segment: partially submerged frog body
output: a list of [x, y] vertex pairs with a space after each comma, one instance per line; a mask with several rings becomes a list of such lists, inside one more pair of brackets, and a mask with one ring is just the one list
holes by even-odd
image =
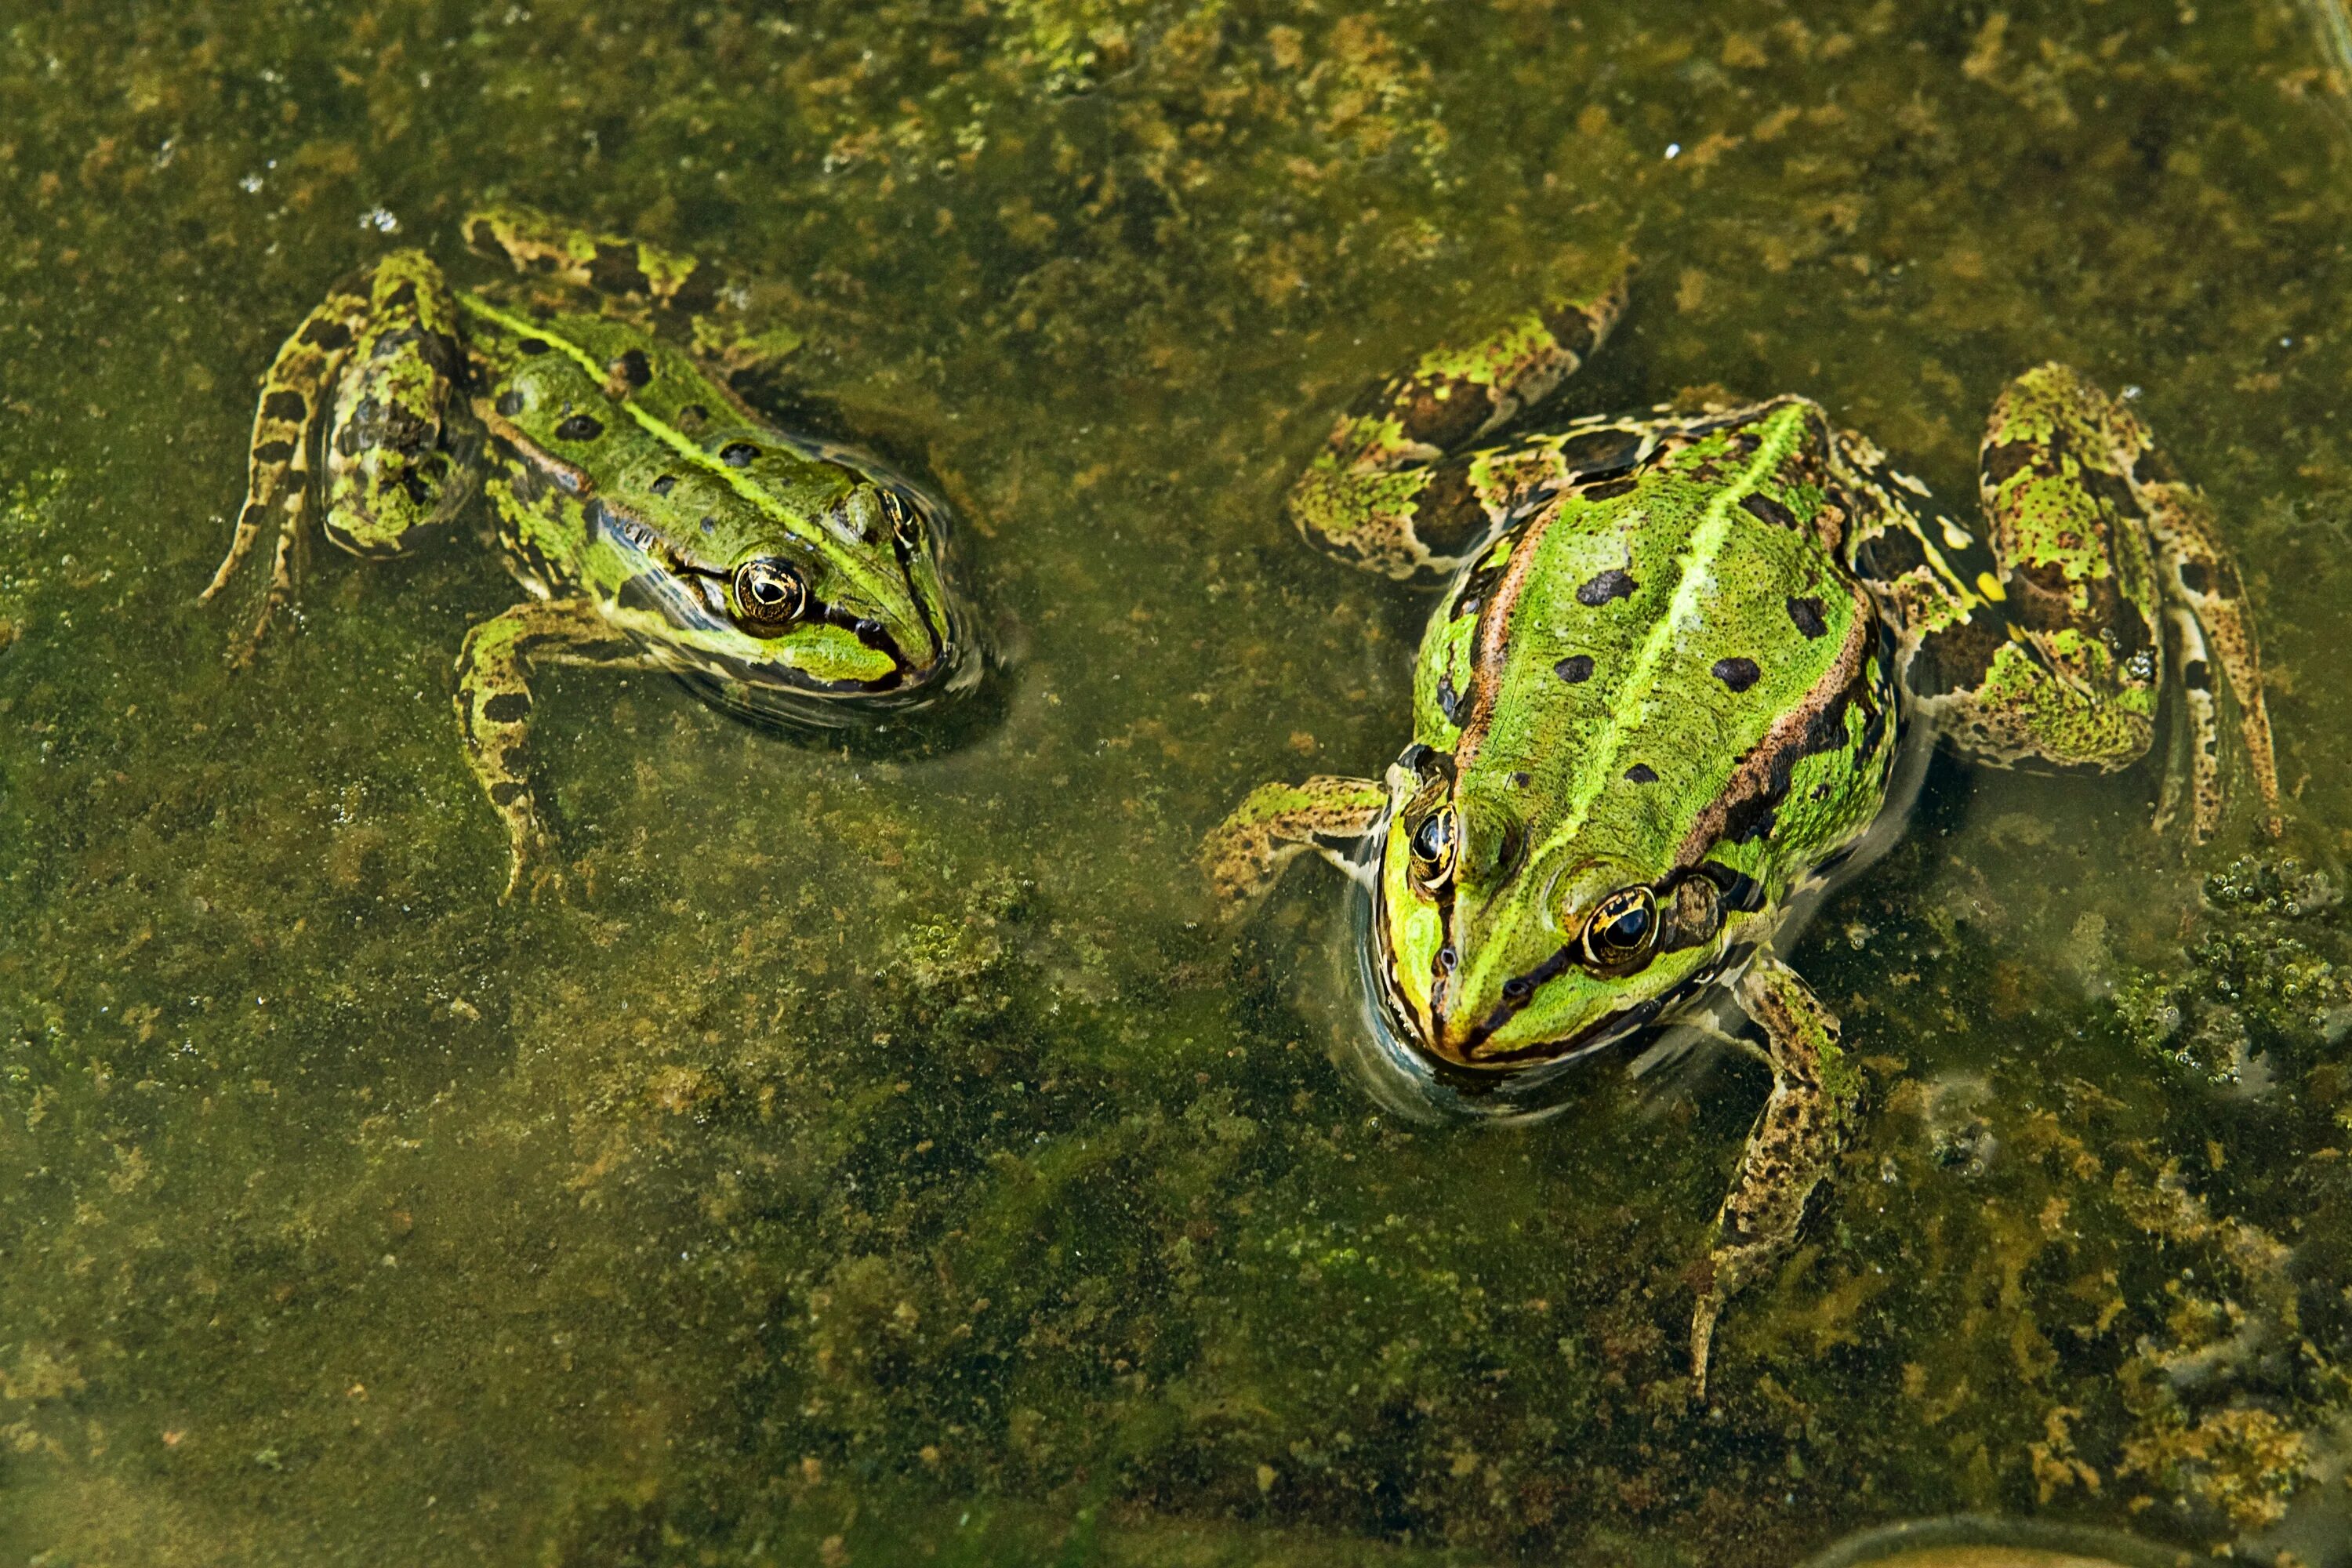
[[794, 343], [789, 331], [729, 331], [730, 295], [708, 264], [512, 207], [473, 215], [464, 227], [474, 248], [511, 262], [520, 278], [500, 287], [459, 290], [422, 251], [396, 251], [331, 293], [286, 341], [266, 377], [254, 429], [248, 492], [229, 551], [203, 597], [218, 595], [265, 533], [276, 533], [275, 559], [257, 618], [232, 652], [243, 664], [289, 596], [310, 519], [352, 554], [384, 558], [411, 551], [481, 489], [494, 544], [529, 598], [471, 629], [457, 660], [456, 704], [469, 763], [509, 833], [508, 893], [561, 878], [524, 765], [532, 670], [563, 663], [669, 671], [722, 710], [786, 730], [838, 728], [965, 692], [982, 674], [972, 626], [947, 580], [945, 510], [921, 489], [852, 451], [775, 426], [737, 395], [728, 373], [754, 370]]
[[1374, 1016], [1416, 1053], [1475, 1081], [1588, 1054], [1683, 1021], [1705, 1027], [1726, 999], [1744, 1018], [1734, 1042], [1767, 1063], [1773, 1084], [1723, 1205], [1692, 1318], [1692, 1373], [1703, 1395], [1713, 1327], [1728, 1299], [1782, 1256], [1850, 1131], [1860, 1084], [1832, 1014], [1777, 955], [1835, 870], [1856, 864], [1900, 827], [1906, 745], [1938, 733], [1961, 755], [1999, 764], [2118, 770], [2150, 749], [2165, 687], [2177, 689], [2187, 724], [2158, 813], [2204, 839], [2225, 812], [2217, 673], [2227, 679], [2266, 827], [2278, 831], [2277, 793], [2255, 641], [2238, 581], [2201, 494], [2172, 475], [2131, 413], [2071, 371], [2050, 363], [2021, 374], [1995, 401], [1981, 450], [1982, 538], [1937, 511], [1924, 489], [1800, 395], [1735, 408], [1521, 424], [1511, 439], [1494, 439], [1601, 344], [1622, 307], [1623, 282], [1523, 316], [1484, 343], [1428, 354], [1359, 404], [1295, 488], [1289, 511], [1311, 542], [1393, 577], [1447, 580], [1417, 655], [1412, 742], [1381, 780], [1325, 777], [1262, 786], [1209, 837], [1202, 856], [1214, 888], [1236, 905], [1262, 891], [1302, 850], [1316, 849], [1369, 886]]

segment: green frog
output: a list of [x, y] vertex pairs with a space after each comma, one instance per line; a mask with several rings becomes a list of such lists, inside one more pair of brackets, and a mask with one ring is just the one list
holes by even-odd
[[1374, 1022], [1449, 1081], [1495, 1085], [1688, 1023], [1761, 1058], [1772, 1079], [1695, 1279], [1689, 1349], [1694, 1390], [1703, 1398], [1713, 1331], [1728, 1299], [1781, 1258], [1853, 1127], [1860, 1080], [1832, 1013], [1778, 954], [1829, 885], [1895, 834], [1929, 736], [1989, 764], [2119, 770], [2151, 749], [2163, 691], [2177, 688], [2182, 717], [2157, 816], [2205, 839], [2225, 814], [2221, 705], [2226, 686], [2267, 830], [2279, 832], [2277, 787], [2253, 626], [2208, 501], [2169, 468], [2127, 406], [2055, 363], [2020, 374], [1996, 398], [1980, 448], [1981, 530], [1938, 511], [1925, 488], [1807, 397], [1559, 421], [1523, 418], [1603, 342], [1626, 300], [1622, 270], [1602, 287], [1570, 293], [1465, 347], [1427, 353], [1358, 402], [1297, 484], [1287, 510], [1311, 543], [1393, 578], [1446, 581], [1416, 655], [1412, 742], [1381, 779], [1325, 776], [1258, 787], [1205, 841], [1202, 859], [1215, 890], [1238, 908], [1310, 848], [1358, 879], [1370, 910], [1360, 963]]
[[525, 773], [533, 671], [560, 664], [667, 671], [721, 710], [787, 731], [830, 729], [942, 702], [974, 687], [985, 659], [948, 574], [948, 512], [929, 493], [856, 451], [780, 427], [751, 408], [736, 389], [797, 343], [789, 328], [751, 326], [749, 290], [698, 260], [520, 208], [495, 208], [465, 220], [467, 242], [519, 275], [496, 287], [458, 289], [421, 250], [397, 250], [333, 290], [287, 339], [265, 377], [253, 431], [248, 489], [226, 556], [201, 597], [219, 595], [264, 535], [275, 531], [275, 561], [254, 622], [232, 645], [232, 663], [248, 662], [275, 615], [289, 601], [310, 518], [341, 548], [371, 560], [407, 553], [451, 521], [478, 489], [487, 495], [487, 531], [527, 598], [468, 631], [457, 664], [456, 705], [468, 762], [509, 835], [507, 896], [559, 883], [562, 872]]

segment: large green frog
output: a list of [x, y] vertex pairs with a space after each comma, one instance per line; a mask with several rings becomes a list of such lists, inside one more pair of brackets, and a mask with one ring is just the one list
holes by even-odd
[[726, 285], [708, 264], [516, 208], [467, 218], [472, 247], [512, 264], [520, 279], [478, 290], [456, 289], [423, 252], [397, 251], [333, 291], [285, 342], [265, 379], [253, 434], [248, 492], [228, 552], [203, 598], [219, 595], [265, 532], [276, 531], [275, 563], [256, 620], [233, 650], [244, 663], [290, 593], [309, 518], [352, 554], [378, 559], [411, 551], [480, 489], [497, 548], [529, 598], [469, 630], [457, 661], [456, 703], [467, 757], [510, 840], [507, 895], [561, 875], [524, 770], [532, 669], [563, 663], [667, 670], [721, 710], [787, 731], [842, 726], [967, 691], [982, 674], [974, 633], [946, 577], [946, 512], [918, 486], [844, 447], [780, 428], [753, 411], [733, 388], [796, 342], [788, 329], [746, 326], [749, 289]]
[[1941, 515], [1923, 488], [1808, 399], [1556, 423], [1519, 420], [1604, 340], [1624, 300], [1622, 280], [1520, 317], [1484, 342], [1427, 354], [1360, 401], [1297, 484], [1288, 509], [1311, 542], [1391, 576], [1448, 579], [1417, 654], [1412, 742], [1381, 779], [1322, 777], [1260, 787], [1208, 838], [1203, 859], [1220, 894], [1238, 901], [1262, 891], [1301, 850], [1319, 850], [1369, 887], [1366, 974], [1374, 1022], [1455, 1079], [1478, 1081], [1594, 1053], [1684, 1021], [1726, 1034], [1768, 1064], [1773, 1082], [1722, 1208], [1692, 1318], [1692, 1375], [1703, 1394], [1711, 1335], [1727, 1300], [1783, 1253], [1851, 1129], [1859, 1084], [1832, 1014], [1777, 954], [1835, 871], [1856, 865], [1897, 828], [1924, 736], [1992, 764], [2118, 770], [2150, 749], [2163, 689], [2177, 687], [2186, 721], [2158, 812], [2203, 839], [2224, 815], [2217, 670], [2233, 697], [2266, 827], [2277, 832], [2277, 794], [2254, 636], [2235, 573], [2200, 492], [2172, 474], [2126, 407], [2056, 363], [2022, 374], [1996, 399], [1981, 447], [1982, 532]]

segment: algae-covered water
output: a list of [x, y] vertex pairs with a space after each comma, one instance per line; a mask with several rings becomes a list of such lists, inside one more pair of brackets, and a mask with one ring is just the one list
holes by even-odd
[[[9, 3], [0, 27], [0, 1563], [1793, 1563], [1852, 1531], [1959, 1510], [2129, 1529], [2148, 1542], [2316, 1568], [2352, 1562], [2352, 794], [2347, 127], [2333, 5], [1518, 0], [822, 0], [780, 5]], [[1238, 928], [1219, 925], [1192, 862], [1198, 836], [1259, 778], [1377, 771], [1404, 740], [1409, 652], [1429, 597], [1313, 555], [1277, 519], [1286, 481], [1362, 382], [1621, 245], [1643, 259], [1631, 317], [1566, 405], [1805, 392], [1965, 504], [1983, 411], [2008, 374], [2053, 356], [2121, 388], [2216, 501], [2262, 618], [2290, 823], [2273, 847], [2246, 819], [2196, 853], [2147, 832], [2153, 773], [2056, 781], [1938, 763], [1904, 844], [1833, 901], [1792, 957], [1840, 1014], [1870, 1079], [1864, 1130], [1790, 1264], [1732, 1305], [1706, 1402], [1693, 1402], [1681, 1347], [1706, 1230], [1764, 1080], [1724, 1060], [1659, 1090], [1599, 1066], [1557, 1120], [1504, 1130], [1416, 1125], [1381, 1109], [1339, 1063], [1336, 880], [1301, 874]], [[242, 674], [223, 668], [233, 617], [194, 602], [228, 537], [261, 367], [335, 277], [401, 243], [457, 260], [465, 211], [522, 200], [772, 279], [797, 303], [793, 405], [917, 462], [963, 510], [971, 586], [1003, 656], [990, 697], [917, 747], [809, 750], [736, 726], [658, 677], [562, 672], [539, 687], [537, 773], [573, 873], [569, 897], [500, 906], [504, 839], [465, 765], [447, 698], [458, 640], [515, 590], [467, 538], [387, 565], [314, 550], [292, 625]]]

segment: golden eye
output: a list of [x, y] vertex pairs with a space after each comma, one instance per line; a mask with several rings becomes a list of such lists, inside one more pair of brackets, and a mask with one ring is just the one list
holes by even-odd
[[1617, 970], [1636, 963], [1645, 956], [1656, 941], [1659, 926], [1654, 897], [1647, 887], [1635, 886], [1615, 891], [1602, 900], [1586, 923], [1583, 943], [1587, 959], [1596, 968]]
[[807, 586], [798, 571], [788, 563], [770, 558], [758, 558], [743, 563], [734, 574], [733, 584], [737, 620], [743, 629], [754, 636], [770, 637], [781, 634], [801, 616], [808, 603]]
[[1457, 816], [1452, 806], [1441, 806], [1426, 814], [1412, 830], [1408, 844], [1413, 880], [1423, 891], [1433, 895], [1449, 880], [1455, 864], [1459, 838]]

